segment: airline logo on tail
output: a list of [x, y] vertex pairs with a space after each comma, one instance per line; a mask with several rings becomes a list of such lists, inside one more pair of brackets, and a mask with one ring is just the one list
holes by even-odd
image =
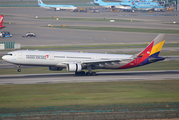
[[38, 5], [43, 5], [43, 2], [40, 0], [38, 0]]

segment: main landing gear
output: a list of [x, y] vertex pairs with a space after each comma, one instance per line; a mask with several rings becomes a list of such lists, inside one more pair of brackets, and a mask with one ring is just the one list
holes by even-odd
[[87, 76], [95, 76], [96, 74], [96, 72], [92, 72], [91, 70], [91, 66], [89, 66], [87, 67], [88, 71], [88, 72], [85, 73], [85, 71], [75, 72], [75, 75], [82, 76], [86, 75]]
[[21, 67], [20, 65], [16, 66], [18, 67], [17, 71], [20, 72], [21, 72], [20, 66]]

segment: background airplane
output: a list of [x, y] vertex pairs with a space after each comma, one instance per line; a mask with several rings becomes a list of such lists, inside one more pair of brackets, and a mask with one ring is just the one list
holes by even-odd
[[[49, 70], [60, 71], [65, 68], [70, 72], [75, 72], [76, 75], [96, 75], [96, 73], [91, 71], [93, 70], [91, 69], [120, 69], [131, 68], [141, 66], [155, 62], [166, 59], [162, 57], [159, 57], [159, 54], [165, 41], [164, 39], [165, 35], [166, 34], [159, 34], [144, 50], [137, 54], [133, 55], [113, 54], [88, 53], [67, 52], [53, 51], [39, 51], [25, 50], [21, 50], [9, 52], [1, 58], [6, 61], [17, 65], [20, 67], [20, 65], [26, 65], [33, 66], [31, 65], [40, 66], [48, 66]], [[86, 74], [84, 71], [81, 71], [85, 69], [89, 70]], [[19, 67], [18, 72], [22, 71]]]
[[1, 29], [5, 28], [6, 27], [1, 24], [3, 24], [4, 16], [5, 15], [1, 15], [0, 18], [0, 29]]
[[131, 6], [132, 9], [143, 10], [151, 10], [155, 8], [162, 9], [166, 9], [164, 7], [159, 5], [159, 3], [155, 2], [135, 2], [132, 0], [131, 1], [130, 3], [132, 3]]
[[43, 3], [42, 0], [38, 0], [38, 5], [41, 7], [48, 9], [60, 10], [71, 9], [75, 9], [78, 8], [73, 5], [48, 5]]
[[145, 1], [141, 2], [138, 2], [133, 0], [127, 1], [129, 0], [123, 0], [123, 2], [104, 2], [101, 0], [94, 0], [94, 4], [107, 8], [110, 8], [114, 7], [125, 10], [132, 10], [133, 13], [135, 9], [136, 10], [153, 10], [158, 11], [166, 9], [164, 7], [159, 5], [159, 3], [154, 2], [150, 2], [150, 0], [146, 0], [146, 3]]
[[130, 5], [122, 5], [118, 2], [104, 2], [101, 0], [94, 0], [94, 4], [100, 6], [104, 7], [105, 8], [113, 8], [113, 7], [125, 10], [127, 10], [131, 9]]

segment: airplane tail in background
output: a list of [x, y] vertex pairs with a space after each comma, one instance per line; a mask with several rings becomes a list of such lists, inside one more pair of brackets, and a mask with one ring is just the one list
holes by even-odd
[[4, 15], [1, 15], [0, 18], [0, 29], [5, 27], [6, 26], [2, 26], [4, 18]]
[[134, 6], [135, 3], [134, 0], [130, 0], [131, 7]]
[[40, 6], [45, 4], [41, 1], [43, 0], [38, 0], [38, 5]]
[[3, 22], [4, 16], [4, 15], [1, 15], [0, 18], [0, 25], [1, 27]]
[[94, 3], [100, 4], [101, 3], [105, 3], [101, 0], [94, 0]]

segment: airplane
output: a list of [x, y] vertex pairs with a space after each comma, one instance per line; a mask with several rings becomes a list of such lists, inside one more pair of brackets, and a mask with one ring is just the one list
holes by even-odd
[[132, 4], [131, 5], [132, 9], [143, 10], [147, 10], [160, 9], [166, 9], [164, 7], [159, 5], [159, 3], [153, 2], [135, 2], [132, 0], [131, 1]]
[[77, 9], [78, 8], [73, 5], [48, 5], [43, 3], [42, 0], [38, 0], [38, 5], [41, 7], [48, 9], [54, 9], [55, 11], [60, 10], [71, 9], [69, 10], [73, 9]]
[[123, 0], [123, 2], [120, 2], [120, 4], [126, 6], [124, 5], [129, 6], [131, 6], [132, 12], [134, 12], [134, 10], [149, 10], [160, 11], [166, 9], [164, 7], [159, 5], [159, 3], [153, 2], [150, 1], [152, 0], [146, 0], [138, 2], [139, 1], [130, 0], [130, 2], [127, 0]]
[[[51, 51], [26, 50], [20, 50], [9, 52], [1, 58], [4, 60], [10, 63], [18, 65], [18, 67], [17, 71], [21, 73], [21, 68], [20, 70], [21, 65], [32, 66], [45, 66], [49, 67], [49, 70], [56, 71], [60, 71], [65, 68], [70, 72], [75, 72], [75, 75], [96, 75], [96, 72], [92, 72], [93, 69], [123, 69], [137, 67], [152, 63], [166, 59], [163, 57], [159, 57], [159, 54], [165, 41], [164, 39], [165, 35], [166, 34], [159, 34], [145, 49], [137, 54], [133, 55], [115, 54], [90, 53], [72, 52]], [[86, 69], [89, 71], [87, 72], [81, 70], [85, 70]]]
[[1, 15], [0, 18], [0, 29], [6, 28], [4, 27], [6, 26], [2, 26], [4, 18], [4, 15]]
[[130, 5], [122, 5], [118, 2], [104, 2], [101, 0], [94, 0], [94, 3], [93, 4], [104, 7], [105, 8], [115, 8], [113, 7], [118, 8], [123, 10], [127, 10], [131, 9]]

